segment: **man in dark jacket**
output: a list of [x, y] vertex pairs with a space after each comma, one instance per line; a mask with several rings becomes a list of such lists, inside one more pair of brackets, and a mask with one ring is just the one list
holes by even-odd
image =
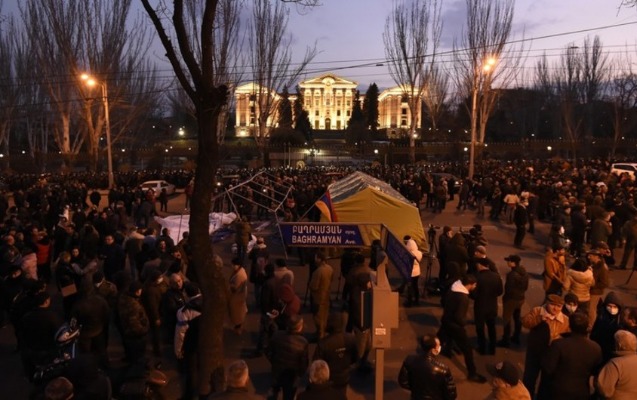
[[588, 222], [586, 218], [584, 206], [580, 204], [575, 204], [571, 214], [571, 226], [572, 231], [567, 233], [572, 241], [571, 246], [571, 252], [574, 257], [579, 257], [583, 255], [584, 251], [585, 236], [588, 226]]
[[199, 360], [199, 341], [200, 319], [202, 308], [202, 297], [198, 287], [192, 283], [186, 284], [186, 291], [189, 298], [188, 302], [178, 310], [176, 315], [177, 321], [174, 334], [174, 348], [175, 354], [179, 362], [180, 371], [182, 379], [182, 399], [190, 399], [197, 391], [197, 380]]
[[299, 315], [290, 320], [287, 331], [279, 331], [274, 334], [267, 350], [267, 355], [272, 367], [272, 394], [268, 399], [277, 399], [279, 391], [283, 390], [283, 400], [294, 400], [297, 389], [298, 379], [305, 374], [309, 364], [308, 341], [301, 335], [303, 328], [303, 319]]
[[350, 377], [350, 367], [358, 361], [358, 353], [356, 344], [356, 340], [353, 334], [344, 332], [343, 325], [344, 325], [343, 314], [339, 312], [334, 312], [329, 315], [327, 329], [328, 335], [319, 341], [313, 357], [314, 360], [321, 359], [328, 363], [330, 372], [330, 379], [336, 389], [345, 394]]
[[263, 399], [263, 397], [249, 392], [248, 386], [249, 380], [249, 371], [248, 366], [244, 360], [238, 360], [233, 362], [228, 366], [226, 375], [227, 379], [227, 387], [225, 391], [214, 394], [209, 398], [212, 400], [254, 400]]
[[78, 348], [81, 353], [93, 354], [100, 365], [104, 368], [108, 367], [107, 345], [109, 324], [111, 311], [105, 299], [92, 290], [81, 295], [80, 299], [75, 303], [71, 312], [71, 316], [75, 318], [79, 326], [81, 326], [80, 336], [78, 342]]
[[[507, 265], [510, 269], [506, 276], [506, 280], [504, 288], [503, 305], [503, 312], [502, 316], [504, 325], [503, 337], [497, 344], [502, 347], [509, 347], [511, 342], [518, 345], [520, 344], [521, 321], [521, 308], [524, 303], [525, 297], [525, 293], [528, 288], [529, 282], [529, 277], [524, 267], [520, 265], [521, 259], [519, 256], [514, 254], [505, 258]], [[511, 319], [513, 319], [513, 323], [514, 329], [512, 337], [511, 335]]]
[[454, 282], [445, 297], [441, 326], [437, 336], [439, 337], [444, 347], [442, 354], [450, 358], [452, 355], [451, 351], [454, 341], [463, 353], [468, 373], [468, 379], [475, 382], [482, 383], [486, 383], [486, 378], [478, 373], [474, 362], [472, 346], [468, 338], [465, 326], [466, 324], [466, 317], [469, 306], [469, 293], [477, 287], [477, 281], [474, 275], [466, 275], [460, 280]]
[[132, 364], [144, 357], [146, 349], [147, 337], [149, 330], [149, 320], [143, 306], [140, 301], [140, 297], [142, 294], [142, 284], [134, 280], [130, 285], [128, 291], [120, 295], [118, 301], [118, 314], [123, 336], [124, 347], [127, 353], [127, 359]]
[[437, 360], [436, 356], [440, 353], [441, 347], [439, 339], [433, 335], [424, 335], [420, 340], [420, 345], [424, 353], [407, 356], [403, 363], [399, 373], [398, 382], [401, 387], [411, 391], [411, 400], [454, 400], [457, 396], [455, 383], [449, 367]]
[[514, 246], [518, 248], [522, 248], [522, 243], [526, 233], [526, 226], [528, 222], [528, 215], [527, 208], [528, 202], [525, 200], [519, 202], [516, 206], [513, 217], [516, 228], [516, 232], [514, 238]]
[[478, 350], [480, 354], [487, 354], [486, 339], [484, 329], [486, 324], [489, 338], [488, 354], [495, 354], [496, 342], [496, 336], [495, 323], [498, 308], [497, 303], [498, 297], [502, 295], [503, 291], [502, 281], [498, 273], [489, 269], [489, 264], [478, 258], [477, 267], [477, 287], [470, 295], [474, 300], [474, 316], [478, 345]]
[[563, 335], [564, 337], [553, 342], [549, 348], [542, 362], [542, 381], [548, 378], [547, 384], [541, 383], [538, 397], [544, 399], [588, 399], [590, 395], [589, 383], [591, 376], [595, 376], [602, 366], [602, 351], [598, 344], [587, 338], [588, 316], [584, 313], [574, 313], [569, 319], [570, 335]]
[[42, 365], [48, 363], [54, 358], [53, 355], [56, 348], [55, 335], [62, 324], [62, 319], [51, 308], [51, 299], [48, 293], [44, 292], [40, 292], [34, 296], [34, 303], [36, 307], [33, 311], [28, 312], [20, 321], [21, 331], [20, 347], [24, 371], [28, 379], [32, 379], [38, 365]]
[[122, 247], [116, 243], [113, 234], [107, 234], [104, 238], [104, 244], [100, 251], [100, 257], [103, 261], [103, 271], [107, 280], [112, 281], [115, 274], [120, 271], [124, 270], [125, 266], [125, 253]]
[[164, 279], [164, 275], [158, 270], [152, 270], [143, 286], [143, 290], [141, 300], [150, 322], [149, 330], [151, 335], [154, 357], [161, 357], [160, 326], [161, 328], [161, 302], [162, 298], [167, 291], [168, 286]]

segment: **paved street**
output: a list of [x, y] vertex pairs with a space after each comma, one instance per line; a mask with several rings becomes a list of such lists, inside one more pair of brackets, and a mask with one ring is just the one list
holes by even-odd
[[[446, 211], [438, 215], [424, 210], [422, 216], [425, 231], [429, 223], [438, 226], [450, 225], [456, 229], [462, 227], [468, 230], [473, 224], [480, 223], [489, 242], [487, 248], [489, 257], [495, 261], [503, 277], [506, 271], [506, 265], [503, 258], [514, 252], [522, 257], [522, 263], [532, 276], [524, 312], [530, 307], [540, 304], [544, 295], [540, 278], [543, 268], [543, 259], [549, 224], [537, 223], [535, 236], [528, 234], [524, 242], [525, 250], [517, 250], [513, 248], [514, 225], [499, 224], [487, 219], [476, 218], [473, 211], [456, 211], [456, 201], [447, 203]], [[437, 330], [441, 311], [438, 297], [429, 297], [418, 307], [400, 310], [400, 328], [392, 332], [392, 349], [385, 352], [385, 399], [409, 399], [409, 393], [398, 386], [396, 378], [403, 359], [417, 348], [416, 338], [425, 332]], [[28, 388], [19, 368], [19, 357], [14, 351], [13, 334], [9, 326], [0, 331], [0, 386], [8, 390], [9, 398], [25, 398]], [[254, 347], [258, 325], [257, 315], [252, 306], [242, 335], [238, 338], [230, 329], [226, 329], [225, 342], [227, 361], [246, 357]], [[442, 358], [451, 368], [458, 387], [459, 399], [484, 399], [490, 391], [490, 385], [467, 382], [462, 356], [456, 356], [451, 360]], [[475, 354], [479, 373], [486, 375], [485, 364], [507, 359], [523, 368], [525, 335], [523, 334], [522, 347], [507, 349], [498, 348], [495, 356], [482, 356]], [[612, 289], [619, 292], [627, 305], [636, 305], [637, 276], [627, 285], [623, 285], [628, 275], [628, 271], [611, 271]], [[258, 393], [263, 394], [267, 392], [269, 380], [269, 362], [264, 357], [256, 359], [248, 359], [252, 381]], [[373, 373], [365, 376], [354, 372], [348, 399], [373, 399]], [[298, 265], [296, 257], [290, 256], [289, 263], [295, 274], [296, 292], [303, 298], [308, 277], [308, 267]], [[172, 380], [165, 389], [168, 398], [176, 398], [180, 395], [177, 376], [173, 362], [164, 362], [164, 370]], [[273, 227], [269, 226], [256, 234], [264, 236], [272, 257], [283, 254], [283, 249], [275, 237]], [[169, 214], [179, 214], [184, 208], [184, 195], [178, 194], [169, 201]], [[215, 246], [226, 262], [230, 260], [231, 236]], [[122, 351], [119, 345], [114, 345], [110, 356], [116, 366], [122, 356]], [[308, 309], [304, 308], [307, 332], [314, 332], [314, 326]], [[339, 304], [337, 300], [339, 279], [334, 279], [332, 289], [335, 309]], [[331, 259], [330, 263], [335, 269], [334, 278], [339, 277], [339, 259]], [[249, 292], [249, 307], [253, 305], [253, 295]], [[469, 334], [474, 337], [473, 325], [469, 324]], [[433, 275], [437, 276], [437, 265], [434, 260]], [[497, 326], [499, 338], [502, 331], [502, 325]], [[427, 267], [426, 259], [423, 263], [423, 274]], [[392, 270], [391, 275], [397, 279], [397, 273]], [[621, 256], [621, 249], [616, 256]]]

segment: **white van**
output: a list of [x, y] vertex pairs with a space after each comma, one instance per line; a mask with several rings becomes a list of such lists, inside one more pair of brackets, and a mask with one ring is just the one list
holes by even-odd
[[628, 174], [632, 180], [635, 180], [635, 173], [637, 170], [637, 163], [615, 163], [611, 165], [611, 174], [620, 175], [624, 173]]

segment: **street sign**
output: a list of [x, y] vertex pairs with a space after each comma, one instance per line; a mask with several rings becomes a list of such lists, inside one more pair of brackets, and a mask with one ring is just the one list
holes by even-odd
[[358, 247], [369, 246], [370, 242], [365, 224], [316, 223], [295, 223], [282, 222], [280, 225], [281, 235], [286, 246], [291, 247]]
[[410, 279], [412, 273], [413, 265], [415, 258], [407, 249], [401, 240], [400, 240], [388, 229], [383, 225], [382, 239], [385, 250], [389, 259], [396, 268], [405, 279]]

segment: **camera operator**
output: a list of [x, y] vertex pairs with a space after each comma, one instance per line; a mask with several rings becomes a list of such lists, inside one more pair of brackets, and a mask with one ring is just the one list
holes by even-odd
[[444, 226], [442, 233], [439, 237], [438, 246], [439, 272], [438, 278], [440, 283], [446, 282], [448, 273], [447, 264], [447, 254], [449, 246], [450, 241], [454, 234], [453, 229], [448, 226]]

